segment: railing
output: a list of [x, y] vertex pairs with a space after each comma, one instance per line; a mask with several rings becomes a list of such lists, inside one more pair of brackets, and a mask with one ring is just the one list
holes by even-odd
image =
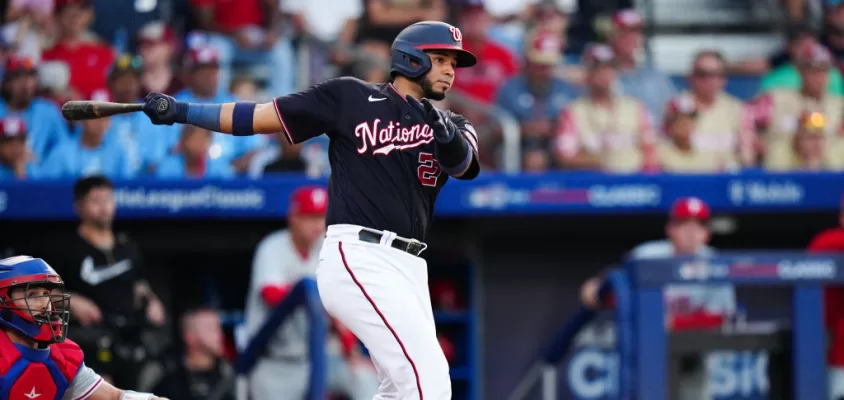
[[[449, 94], [448, 101], [475, 112], [480, 113], [495, 121], [501, 127], [503, 148], [499, 160], [502, 171], [511, 174], [517, 174], [521, 169], [521, 134], [519, 122], [508, 112], [494, 105], [484, 104], [457, 91], [453, 91]], [[311, 59], [310, 53], [314, 46], [321, 46], [315, 38], [308, 36], [301, 39], [298, 50], [297, 71], [297, 88], [302, 89], [310, 85], [311, 79], [310, 75], [311, 67], [309, 63]], [[353, 62], [371, 59], [371, 55], [365, 53], [358, 49], [350, 49]]]
[[[527, 397], [537, 381], [541, 381], [541, 400], [555, 400], [559, 398], [558, 383], [558, 365], [571, 347], [580, 331], [595, 318], [596, 312], [583, 306], [577, 310], [554, 336], [554, 340], [548, 345], [508, 397], [508, 400], [521, 400]], [[620, 270], [614, 270], [607, 275], [607, 280], [599, 290], [599, 297], [604, 298], [614, 291], [614, 286], [623, 287], [620, 280], [626, 279]], [[624, 307], [627, 302], [619, 302], [619, 306]]]
[[309, 321], [309, 334], [308, 354], [311, 365], [309, 380], [308, 400], [325, 400], [326, 370], [325, 352], [326, 332], [325, 313], [319, 297], [316, 281], [309, 278], [305, 278], [297, 283], [288, 295], [272, 312], [260, 330], [250, 341], [243, 352], [238, 355], [235, 365], [235, 369], [237, 376], [237, 400], [245, 400], [249, 399], [248, 376], [287, 317], [295, 309], [300, 306], [305, 308]]

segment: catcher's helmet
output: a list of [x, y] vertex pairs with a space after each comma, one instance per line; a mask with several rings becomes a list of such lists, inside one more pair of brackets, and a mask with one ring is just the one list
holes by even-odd
[[[45, 343], [55, 343], [65, 341], [69, 316], [69, 294], [63, 293], [64, 283], [54, 269], [42, 259], [25, 256], [16, 256], [0, 260], [0, 326], [12, 329], [38, 342]], [[50, 294], [32, 290], [37, 288], [50, 289]], [[22, 289], [22, 293], [13, 295], [14, 289]]]
[[447, 23], [436, 21], [423, 21], [408, 26], [399, 33], [393, 42], [391, 48], [391, 75], [399, 74], [411, 78], [418, 78], [426, 74], [432, 67], [429, 57], [425, 54], [425, 50], [448, 50], [457, 52], [457, 68], [471, 67], [476, 64], [477, 60], [474, 54], [462, 48], [462, 34], [458, 28]]

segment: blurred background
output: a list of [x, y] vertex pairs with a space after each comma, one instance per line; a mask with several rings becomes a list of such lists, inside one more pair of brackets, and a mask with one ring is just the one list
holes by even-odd
[[[232, 364], [268, 313], [249, 321], [249, 298], [271, 309], [287, 292], [270, 296], [255, 280], [255, 269], [279, 270], [278, 284], [287, 288], [309, 273], [289, 270], [308, 260], [276, 235], [286, 233], [312, 244], [319, 236], [319, 210], [301, 216], [296, 205], [315, 203], [300, 191], [324, 185], [330, 172], [325, 135], [291, 147], [280, 134], [236, 138], [195, 128], [153, 125], [140, 112], [73, 124], [61, 118], [60, 104], [75, 99], [138, 102], [151, 90], [191, 102], [268, 101], [336, 76], [351, 75], [375, 83], [389, 80], [390, 42], [404, 26], [422, 20], [446, 20], [462, 29], [464, 47], [479, 56], [479, 65], [457, 71], [455, 85], [442, 105], [470, 118], [479, 136], [483, 172], [475, 182], [451, 182], [441, 194], [429, 250], [430, 283], [441, 342], [451, 364], [455, 399], [506, 399], [558, 329], [579, 306], [600, 307], [593, 290], [605, 269], [633, 256], [663, 257], [731, 249], [844, 251], [844, 174], [844, 1], [823, 0], [3, 0], [0, 13], [0, 252], [44, 257], [62, 274], [74, 296], [71, 337], [84, 346], [87, 363], [120, 385], [179, 399], [227, 399], [235, 396]], [[767, 368], [767, 351], [720, 352], [686, 369], [683, 398], [718, 399], [773, 398], [768, 376], [752, 372]], [[694, 315], [692, 323], [676, 322], [670, 329], [710, 329], [744, 315], [787, 316], [787, 293], [729, 288], [721, 292], [665, 291], [668, 316]], [[604, 319], [589, 325], [559, 364], [560, 399], [609, 399], [614, 380], [614, 322]], [[331, 377], [335, 398], [365, 399], [372, 372], [365, 353], [341, 327], [330, 324]], [[844, 395], [844, 327], [844, 297], [829, 293], [825, 321], [830, 334], [830, 400]], [[261, 356], [286, 362], [307, 377], [306, 332]], [[256, 375], [250, 382], [251, 398], [262, 399], [252, 388], [272, 385]], [[262, 246], [275, 249], [270, 261], [260, 256]]]

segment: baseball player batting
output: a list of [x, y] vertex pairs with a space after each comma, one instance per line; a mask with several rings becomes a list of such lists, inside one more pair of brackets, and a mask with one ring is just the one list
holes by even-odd
[[373, 84], [349, 77], [332, 79], [264, 104], [242, 102], [219, 104], [187, 104], [160, 93], [147, 94], [143, 111], [154, 124], [188, 124], [239, 136], [285, 131], [288, 140], [295, 144], [325, 133], [330, 138], [329, 155], [331, 170], [325, 239], [320, 254], [317, 279], [322, 300], [327, 312], [350, 329], [367, 347], [379, 373], [380, 387], [376, 399], [451, 399], [451, 384], [448, 364], [437, 341], [428, 285], [426, 261], [418, 256], [424, 251], [437, 195], [450, 176], [468, 180], [478, 176], [477, 134], [466, 118], [446, 110], [437, 109], [429, 100], [442, 100], [454, 82], [455, 68], [472, 67], [477, 57], [462, 48], [462, 34], [458, 28], [445, 23], [428, 21], [407, 26], [392, 43], [391, 83]]

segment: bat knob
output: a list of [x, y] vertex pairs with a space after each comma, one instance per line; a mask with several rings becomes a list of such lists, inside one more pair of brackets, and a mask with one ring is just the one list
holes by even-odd
[[157, 105], [156, 110], [158, 114], [164, 114], [168, 111], [169, 107], [169, 103], [166, 99], [162, 98], [157, 100]]

